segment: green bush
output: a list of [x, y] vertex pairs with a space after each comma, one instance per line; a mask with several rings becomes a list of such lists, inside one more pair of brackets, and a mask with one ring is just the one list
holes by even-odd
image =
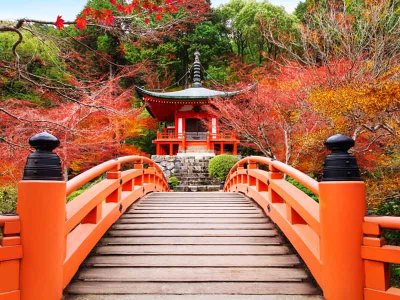
[[75, 191], [70, 194], [67, 198], [67, 202], [69, 202], [77, 197], [82, 194], [90, 188], [92, 187], [104, 179], [105, 179], [105, 175], [101, 175], [101, 176], [97, 178], [82, 186], [82, 187]]
[[9, 213], [13, 213], [16, 211], [17, 191], [15, 187], [7, 186], [5, 187], [0, 187], [0, 213], [5, 214]]
[[216, 178], [222, 181], [224, 181], [226, 177], [231, 169], [236, 163], [238, 160], [236, 156], [225, 154], [220, 155], [216, 156], [210, 160], [208, 167], [208, 171], [211, 178]]
[[171, 188], [174, 189], [180, 184], [180, 182], [176, 177], [172, 176], [168, 178], [168, 182]]
[[293, 185], [299, 189], [310, 197], [314, 200], [318, 202], [319, 202], [319, 200], [318, 196], [313, 193], [313, 192], [303, 185], [297, 181], [290, 177], [287, 177], [286, 180]]
[[395, 199], [391, 199], [386, 201], [381, 202], [378, 206], [376, 210], [373, 211], [373, 213], [378, 215], [395, 216], [400, 216], [400, 200], [399, 198]]

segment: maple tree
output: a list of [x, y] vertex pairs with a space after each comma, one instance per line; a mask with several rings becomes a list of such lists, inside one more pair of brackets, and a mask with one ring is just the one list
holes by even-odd
[[[155, 130], [156, 122], [143, 112], [143, 108], [133, 108], [134, 87], [131, 81], [142, 82], [150, 81], [153, 66], [145, 61], [128, 64], [121, 59], [124, 55], [124, 45], [129, 44], [140, 46], [140, 39], [146, 40], [150, 32], [153, 39], [161, 38], [168, 32], [172, 36], [186, 27], [190, 23], [202, 20], [201, 13], [210, 6], [189, 0], [156, 2], [146, 1], [133, 1], [128, 7], [120, 1], [106, 1], [115, 9], [86, 7], [75, 21], [66, 21], [60, 16], [53, 22], [48, 22], [23, 19], [12, 25], [0, 23], [0, 31], [9, 39], [0, 58], [1, 91], [5, 97], [0, 106], [0, 155], [1, 159], [0, 170], [1, 184], [16, 183], [20, 178], [26, 156], [30, 150], [27, 141], [30, 136], [44, 130], [49, 131], [60, 138], [62, 146], [57, 150], [61, 157], [66, 171], [73, 175], [98, 163], [118, 155], [129, 154], [145, 154], [125, 141], [141, 135], [144, 130]], [[107, 53], [93, 48], [90, 44], [92, 39], [99, 35], [100, 31], [119, 41], [115, 58]], [[146, 25], [144, 19], [138, 27], [131, 20], [145, 16], [160, 24]], [[53, 24], [59, 32], [50, 31]], [[165, 13], [170, 13], [164, 19], [159, 16]], [[179, 10], [180, 16], [171, 15]], [[34, 45], [34, 53], [29, 47]], [[191, 10], [199, 10], [190, 14]]]
[[[321, 129], [322, 125], [317, 115], [310, 109], [310, 105], [307, 100], [309, 90], [314, 86], [318, 86], [325, 77], [326, 69], [304, 69], [294, 64], [275, 71], [275, 74], [271, 74], [270, 69], [254, 70], [255, 74], [259, 79], [257, 89], [240, 96], [236, 97], [228, 102], [222, 99], [218, 99], [213, 102], [215, 113], [219, 114], [222, 124], [226, 130], [234, 130], [248, 146], [255, 148], [268, 157], [276, 158], [297, 167], [303, 161], [308, 162], [306, 158], [315, 145], [316, 137]], [[310, 171], [316, 171], [310, 165], [305, 168]], [[306, 164], [303, 162], [303, 170]]]

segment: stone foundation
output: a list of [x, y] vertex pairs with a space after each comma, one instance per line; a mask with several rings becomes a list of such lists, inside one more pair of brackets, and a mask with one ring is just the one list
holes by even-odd
[[208, 173], [208, 164], [212, 156], [160, 156], [154, 155], [150, 158], [160, 166], [167, 177], [175, 176], [179, 180], [180, 184], [175, 190], [178, 191], [218, 191], [220, 186], [219, 180], [209, 178]]

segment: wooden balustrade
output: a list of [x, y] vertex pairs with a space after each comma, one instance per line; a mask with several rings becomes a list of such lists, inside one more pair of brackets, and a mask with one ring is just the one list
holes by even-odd
[[[317, 282], [322, 285], [321, 263], [320, 256], [320, 222], [318, 204], [311, 198], [282, 178], [284, 173], [298, 181], [318, 195], [318, 182], [295, 169], [279, 162], [263, 157], [248, 157], [238, 162], [232, 169], [229, 174], [223, 191], [230, 192], [235, 191], [244, 193], [257, 202], [271, 219], [274, 221], [285, 234], [306, 263]], [[258, 165], [264, 165], [269, 166], [269, 171], [265, 171], [257, 168]]]
[[[229, 192], [235, 191], [243, 193], [254, 199], [271, 219], [275, 222], [298, 252], [323, 290], [325, 298], [329, 300], [354, 299], [395, 299], [400, 300], [400, 290], [389, 286], [389, 276], [388, 263], [400, 263], [400, 247], [384, 245], [381, 235], [381, 228], [400, 229], [400, 217], [383, 217], [377, 218], [365, 217], [365, 190], [364, 183], [360, 181], [344, 181], [318, 182], [299, 171], [278, 161], [262, 157], [248, 157], [238, 162], [231, 170], [225, 183], [224, 191]], [[299, 189], [284, 179], [284, 175], [289, 176], [309, 189], [319, 197], [319, 204]], [[257, 167], [261, 165], [268, 166], [268, 172]]]
[[[0, 245], [0, 300], [24, 300], [61, 299], [63, 289], [70, 281], [85, 258], [105, 233], [131, 204], [150, 192], [169, 190], [167, 180], [160, 167], [148, 158], [139, 156], [126, 156], [103, 163], [79, 175], [67, 182], [60, 181], [61, 167], [53, 155], [50, 161], [53, 165], [50, 174], [56, 176], [43, 180], [39, 176], [48, 176], [43, 170], [43, 165], [36, 173], [37, 162], [35, 154], [30, 160], [31, 164], [27, 178], [19, 182], [18, 191], [17, 216], [0, 216], [0, 226], [3, 234]], [[305, 262], [328, 300], [350, 299], [355, 300], [400, 300], [400, 289], [390, 286], [390, 264], [400, 264], [400, 246], [387, 245], [381, 233], [384, 229], [400, 230], [400, 217], [365, 217], [365, 187], [363, 181], [334, 181], [344, 175], [342, 167], [325, 168], [326, 173], [338, 175], [324, 178], [332, 181], [318, 182], [294, 168], [275, 160], [263, 157], [248, 157], [239, 161], [231, 170], [227, 177], [224, 188], [224, 192], [241, 192], [254, 199], [286, 236]], [[36, 146], [39, 155], [47, 151], [47, 158], [58, 144], [54, 137], [44, 134], [32, 144]], [[295, 186], [284, 179], [289, 176], [309, 189], [319, 197], [319, 204]], [[67, 196], [93, 180], [105, 174], [105, 177], [66, 204]], [[335, 147], [349, 148], [349, 140], [339, 137]], [[343, 152], [338, 154], [344, 163], [348, 164]], [[124, 165], [132, 165], [132, 168], [120, 169]], [[344, 172], [355, 175], [354, 169]], [[49, 163], [44, 159], [41, 164]]]
[[365, 300], [376, 300], [374, 299], [389, 300], [400, 299], [400, 288], [390, 287], [390, 264], [400, 264], [400, 246], [387, 245], [385, 239], [382, 235], [384, 229], [400, 230], [400, 217], [365, 217], [363, 227], [364, 239], [363, 237], [362, 256], [364, 261], [365, 277], [365, 288], [364, 292]]
[[184, 132], [183, 134], [179, 135], [175, 133], [170, 133], [158, 132], [157, 135], [157, 140], [180, 140], [184, 139], [189, 140], [197, 140], [194, 138], [197, 134], [200, 140], [237, 140], [237, 138], [235, 134], [231, 133], [215, 133], [213, 134], [209, 132]]
[[0, 215], [0, 228], [3, 236], [0, 239], [0, 279], [1, 277], [0, 286], [0, 299], [9, 300], [20, 299], [20, 282], [19, 278], [20, 274], [20, 261], [22, 257], [22, 250], [20, 234], [20, 220], [18, 216], [6, 216]]
[[[19, 183], [18, 208], [18, 213], [21, 219], [21, 233], [24, 255], [22, 255], [18, 237], [10, 236], [19, 233], [18, 218], [14, 217], [13, 222], [0, 217], [0, 226], [4, 225], [5, 243], [4, 247], [0, 247], [0, 276], [10, 271], [10, 282], [6, 281], [7, 286], [0, 288], [0, 300], [13, 300], [21, 299], [25, 300], [61, 299], [63, 290], [74, 276], [80, 265], [108, 229], [114, 224], [130, 205], [148, 193], [158, 191], [169, 191], [168, 182], [160, 167], [148, 158], [139, 156], [127, 156], [105, 162], [79, 175], [67, 182], [39, 180], [24, 180]], [[86, 184], [104, 174], [105, 178], [92, 186], [66, 204], [66, 197]], [[121, 170], [123, 164], [133, 164], [133, 169]], [[19, 280], [17, 271], [21, 257], [21, 275]], [[5, 288], [5, 292], [14, 293], [3, 297], [2, 293]], [[4, 260], [11, 261], [8, 265], [2, 264]]]

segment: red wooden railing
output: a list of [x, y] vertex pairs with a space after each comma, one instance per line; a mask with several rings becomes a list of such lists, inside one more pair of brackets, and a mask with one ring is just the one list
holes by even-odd
[[376, 299], [389, 300], [400, 299], [400, 289], [398, 288], [390, 287], [390, 264], [400, 264], [400, 246], [387, 245], [385, 240], [382, 236], [382, 231], [385, 229], [400, 230], [400, 217], [365, 217], [363, 227], [364, 239], [363, 237], [362, 256], [364, 261], [365, 275], [365, 300], [371, 300]]
[[[19, 183], [18, 192], [18, 216], [8, 217], [0, 216], [0, 226], [3, 230], [3, 236], [0, 249], [0, 300], [29, 300], [62, 299], [62, 289], [67, 286], [82, 262], [109, 228], [126, 210], [133, 203], [149, 192], [169, 190], [166, 178], [159, 166], [146, 157], [136, 156], [127, 156], [105, 162], [77, 176], [68, 182], [37, 180], [24, 180]], [[102, 174], [106, 174], [105, 178], [88, 189], [67, 204], [66, 197]], [[132, 169], [121, 171], [121, 164], [134, 164]], [[17, 235], [21, 232], [21, 238]]]
[[207, 139], [212, 140], [237, 140], [237, 136], [233, 133], [215, 133], [213, 134], [209, 132], [193, 132], [195, 133], [188, 132], [184, 132], [184, 133], [179, 135], [175, 133], [170, 133], [158, 132], [157, 135], [157, 140], [182, 140], [185, 136], [186, 140], [189, 136], [189, 140], [197, 140], [192, 138], [192, 136], [198, 134], [199, 138], [200, 136], [202, 141]]
[[[108, 229], [126, 210], [133, 203], [149, 192], [158, 191], [168, 191], [168, 183], [161, 169], [150, 159], [138, 156], [128, 156], [106, 162], [87, 171], [67, 182], [61, 181], [60, 177], [55, 181], [38, 179], [34, 172], [41, 172], [38, 156], [30, 157], [30, 162], [35, 168], [24, 168], [37, 179], [23, 180], [19, 183], [17, 208], [18, 216], [0, 216], [2, 235], [0, 246], [0, 300], [26, 300], [61, 299], [63, 290], [70, 281], [85, 258]], [[354, 299], [377, 300], [400, 300], [400, 289], [390, 286], [389, 264], [400, 264], [400, 246], [386, 245], [381, 232], [386, 229], [400, 230], [400, 217], [365, 217], [365, 187], [362, 181], [328, 181], [318, 182], [292, 167], [278, 161], [262, 157], [247, 157], [236, 164], [229, 173], [224, 188], [226, 192], [241, 192], [254, 199], [283, 232], [307, 265], [328, 300]], [[66, 205], [66, 197], [102, 174], [106, 174], [105, 178], [86, 190]], [[316, 194], [319, 198], [319, 204], [299, 189], [284, 179], [285, 175], [290, 176]], [[50, 152], [44, 152], [52, 148], [42, 146], [52, 136], [44, 135], [39, 146], [37, 139], [32, 143], [37, 149], [39, 154], [49, 157]], [[342, 152], [335, 154], [347, 165], [346, 155]], [[133, 168], [121, 171], [121, 165], [133, 164]], [[61, 171], [60, 164], [56, 162], [55, 166]], [[342, 177], [325, 177], [333, 179]]]
[[[224, 191], [229, 192], [241, 192], [254, 199], [271, 219], [275, 222], [298, 252], [321, 287], [327, 300], [332, 299], [400, 300], [400, 289], [389, 286], [389, 263], [400, 263], [400, 246], [385, 246], [381, 233], [382, 228], [400, 229], [400, 217], [365, 217], [365, 196], [364, 183], [357, 181], [318, 182], [299, 171], [278, 161], [262, 157], [247, 157], [236, 164], [229, 173], [225, 184]], [[289, 176], [302, 184], [319, 197], [319, 204], [299, 189], [284, 179], [285, 175]], [[262, 165], [269, 167], [267, 171], [257, 168]]]
[[22, 250], [20, 234], [20, 221], [18, 216], [0, 216], [0, 228], [3, 235], [0, 240], [0, 299], [20, 299], [20, 282], [19, 278], [20, 274], [20, 261], [22, 257]]

